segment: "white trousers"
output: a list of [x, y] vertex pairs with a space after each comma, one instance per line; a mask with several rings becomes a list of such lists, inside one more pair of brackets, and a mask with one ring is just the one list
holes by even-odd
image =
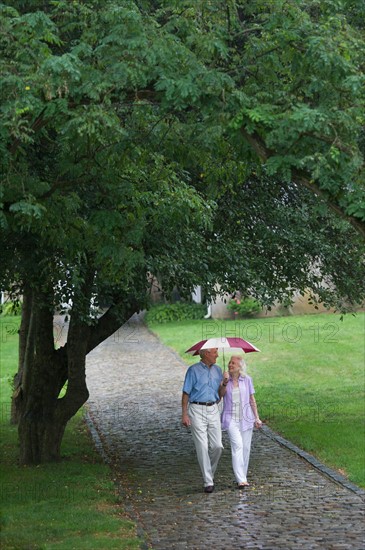
[[196, 451], [199, 465], [203, 476], [204, 486], [209, 486], [214, 485], [214, 476], [223, 448], [220, 416], [220, 412], [217, 404], [209, 406], [190, 404], [188, 413], [191, 421], [191, 430]]
[[242, 430], [239, 422], [236, 422], [232, 420], [229, 425], [228, 432], [231, 446], [232, 460], [232, 464], [233, 470], [237, 483], [247, 482], [247, 474], [249, 462], [253, 429]]

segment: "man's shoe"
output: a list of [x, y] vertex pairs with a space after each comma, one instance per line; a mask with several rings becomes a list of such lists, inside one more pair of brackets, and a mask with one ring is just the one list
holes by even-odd
[[212, 493], [214, 491], [214, 487], [212, 484], [211, 486], [207, 486], [204, 488], [204, 492], [207, 493]]

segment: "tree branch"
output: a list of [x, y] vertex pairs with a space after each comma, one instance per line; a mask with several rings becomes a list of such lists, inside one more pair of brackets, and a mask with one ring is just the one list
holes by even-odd
[[[40, 114], [38, 116], [34, 121], [31, 126], [30, 129], [35, 132], [39, 130], [46, 125], [49, 119], [47, 119], [43, 118], [43, 115], [46, 109], [46, 107], [44, 107]], [[10, 153], [13, 155], [15, 154], [21, 142], [20, 138], [16, 138], [11, 144], [9, 148]]]
[[120, 328], [125, 322], [129, 320], [132, 315], [140, 310], [138, 302], [132, 298], [132, 300], [127, 300], [127, 305], [120, 306], [120, 305], [111, 306], [103, 316], [98, 321], [97, 325], [91, 329], [87, 345], [87, 354], [91, 351]]
[[[354, 228], [361, 236], [365, 241], [365, 224], [363, 221], [352, 216], [348, 216], [342, 208], [332, 200], [328, 194], [321, 189], [318, 184], [314, 182], [306, 172], [295, 169], [292, 169], [292, 181], [298, 185], [307, 189], [312, 193], [323, 199], [331, 210], [354, 227]], [[251, 134], [241, 126], [241, 132], [245, 139], [253, 148], [262, 162], [266, 162], [271, 157], [275, 155], [274, 151], [270, 150], [266, 145], [263, 139], [255, 132]]]

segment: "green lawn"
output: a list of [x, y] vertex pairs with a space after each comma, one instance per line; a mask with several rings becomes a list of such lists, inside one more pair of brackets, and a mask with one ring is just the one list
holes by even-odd
[[[340, 315], [324, 314], [225, 321], [213, 320], [176, 322], [162, 325], [149, 325], [165, 344], [176, 350], [187, 364], [194, 362], [191, 356], [183, 352], [195, 342], [210, 337], [238, 336], [253, 342], [262, 352], [245, 355], [248, 366], [248, 373], [253, 377], [260, 416], [270, 427], [300, 447], [316, 456], [327, 465], [340, 471], [356, 484], [365, 487], [365, 428], [364, 424], [365, 410], [364, 392], [365, 372], [365, 313], [359, 313], [355, 316], [348, 315], [341, 321]], [[225, 365], [231, 355], [225, 351]], [[222, 350], [218, 362], [223, 367]]]
[[19, 325], [19, 318], [0, 318], [0, 335], [1, 417], [0, 427], [1, 477], [1, 524], [0, 547], [5, 550], [25, 549], [30, 550], [110, 549], [139, 548], [140, 543], [135, 534], [135, 525], [125, 517], [108, 467], [102, 464], [100, 457], [94, 450], [89, 434], [83, 422], [81, 413], [71, 421], [66, 430], [62, 449], [63, 461], [57, 464], [49, 464], [31, 467], [21, 467], [17, 465], [17, 429], [9, 424], [11, 379], [16, 371], [17, 359], [17, 336], [16, 331]]

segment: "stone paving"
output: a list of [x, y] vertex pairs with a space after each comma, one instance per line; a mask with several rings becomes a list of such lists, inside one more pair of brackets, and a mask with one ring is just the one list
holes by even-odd
[[269, 429], [254, 432], [249, 473], [250, 486], [244, 493], [235, 488], [231, 465], [229, 442], [224, 434], [224, 450], [216, 474], [216, 489], [212, 495], [203, 494], [202, 481], [190, 432], [181, 425], [181, 389], [187, 367], [175, 353], [161, 344], [136, 316], [90, 354], [87, 363], [87, 381], [90, 392], [87, 418], [98, 449], [111, 466], [121, 500], [128, 514], [137, 524], [142, 548], [169, 549], [264, 549], [268, 550], [291, 549], [361, 550], [365, 548], [364, 525], [364, 491], [338, 483], [279, 442]]

